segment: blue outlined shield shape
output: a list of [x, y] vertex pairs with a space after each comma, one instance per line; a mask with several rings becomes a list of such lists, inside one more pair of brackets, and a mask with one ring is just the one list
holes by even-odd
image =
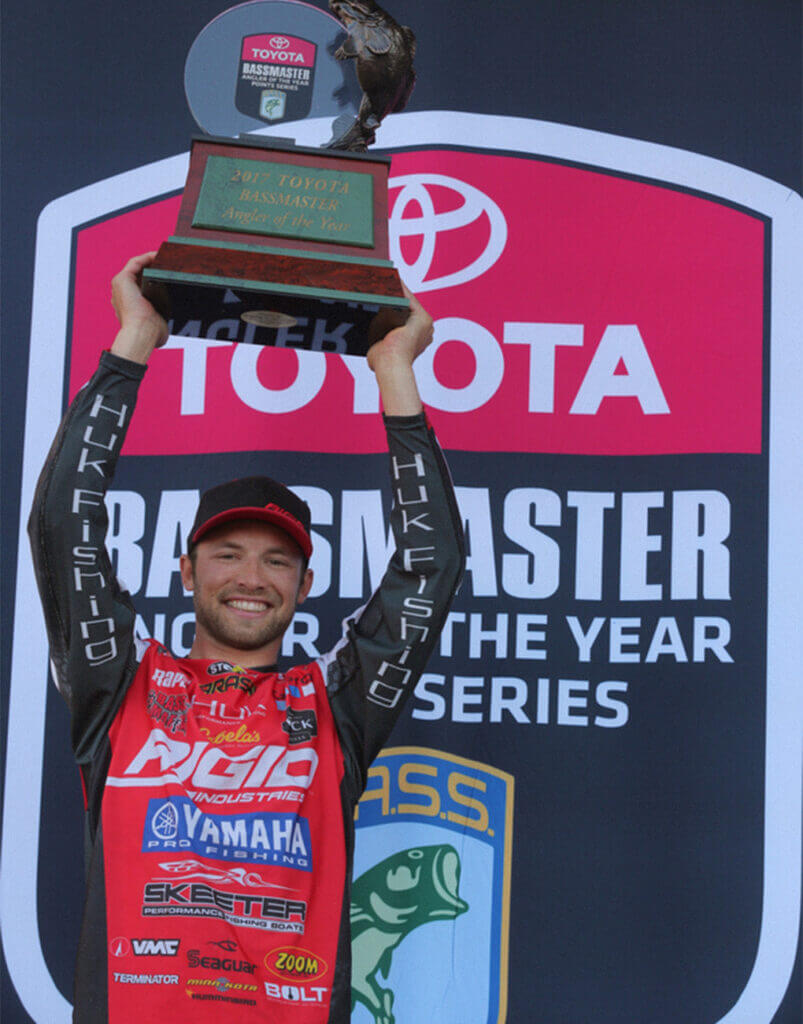
[[[734, 977], [720, 1009], [705, 1019], [730, 1024], [768, 1024], [782, 999], [793, 970], [799, 929], [801, 874], [801, 700], [799, 680], [801, 634], [797, 615], [800, 541], [796, 512], [801, 503], [799, 385], [801, 370], [799, 341], [803, 320], [799, 275], [803, 229], [803, 202], [788, 189], [742, 169], [687, 152], [531, 119], [485, 116], [461, 112], [423, 111], [398, 115], [383, 130], [383, 143], [392, 149], [435, 147], [499, 151], [594, 167], [613, 176], [655, 180], [752, 211], [769, 225], [765, 289], [773, 355], [769, 367], [769, 533], [773, 541], [768, 553], [765, 745], [756, 784], [761, 796], [761, 872], [755, 879], [759, 907], [753, 948], [743, 976]], [[65, 348], [70, 314], [73, 243], [87, 224], [110, 221], [126, 209], [146, 209], [181, 189], [186, 173], [186, 153], [104, 180], [53, 201], [42, 213], [38, 227], [22, 479], [20, 534], [12, 648], [3, 838], [2, 914], [16, 925], [2, 936], [10, 977], [27, 1012], [37, 1021], [67, 1024], [72, 1007], [54, 981], [32, 907], [37, 906], [40, 827], [48, 829], [46, 817], [40, 822], [45, 725], [46, 643], [38, 598], [24, 539], [24, 526], [36, 478], [59, 421], [64, 391]], [[317, 145], [329, 134], [329, 119], [311, 119], [289, 127], [300, 145]], [[435, 923], [412, 932], [392, 955], [387, 984], [393, 984], [410, 944], [428, 935]], [[455, 929], [468, 919], [476, 906], [468, 889], [469, 862], [461, 857], [460, 896], [471, 908], [454, 920]], [[414, 841], [459, 848], [452, 837], [423, 835]], [[375, 860], [356, 863], [357, 875], [384, 859], [379, 849]], [[421, 824], [440, 833], [449, 830], [434, 816]], [[733, 900], [733, 921], [738, 922], [743, 909]], [[359, 829], [368, 838], [366, 809]], [[376, 828], [391, 835], [396, 823]], [[697, 964], [713, 980], [718, 972]], [[395, 852], [414, 845], [406, 840]]]
[[[401, 747], [384, 749], [369, 771], [368, 787], [358, 807], [352, 904], [352, 1024], [373, 1024], [392, 1011], [397, 1024], [413, 1024], [426, 1019], [436, 1005], [440, 1024], [501, 1024], [506, 1019], [508, 931], [514, 787], [513, 776], [488, 765], [429, 748]], [[422, 964], [426, 964], [426, 981], [422, 981]]]

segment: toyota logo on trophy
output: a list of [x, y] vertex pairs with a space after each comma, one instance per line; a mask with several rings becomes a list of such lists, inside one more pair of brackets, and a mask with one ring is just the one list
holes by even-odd
[[[193, 137], [188, 175], [174, 235], [161, 244], [154, 262], [143, 273], [143, 292], [167, 319], [200, 322], [199, 337], [222, 318], [229, 321], [231, 341], [361, 355], [392, 326], [403, 323], [410, 309], [397, 270], [389, 258], [387, 191], [390, 158], [366, 153], [384, 116], [403, 109], [414, 85], [414, 36], [371, 0], [329, 0], [330, 14], [297, 0], [258, 0], [229, 9], [206, 26], [192, 45], [185, 68], [185, 89], [192, 114], [205, 134]], [[290, 139], [265, 134], [285, 122], [332, 115], [332, 138], [319, 148], [299, 147]]]

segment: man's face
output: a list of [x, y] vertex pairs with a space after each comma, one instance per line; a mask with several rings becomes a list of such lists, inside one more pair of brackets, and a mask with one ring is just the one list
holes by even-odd
[[240, 651], [260, 653], [272, 663], [278, 655], [282, 636], [290, 624], [297, 605], [307, 597], [312, 581], [312, 572], [303, 570], [303, 556], [297, 545], [284, 531], [261, 521], [244, 520], [224, 524], [212, 531], [198, 543], [193, 561], [186, 554], [181, 561], [182, 578], [185, 588], [193, 592], [196, 617], [196, 640], [191, 655], [195, 657], [216, 657], [219, 653]]

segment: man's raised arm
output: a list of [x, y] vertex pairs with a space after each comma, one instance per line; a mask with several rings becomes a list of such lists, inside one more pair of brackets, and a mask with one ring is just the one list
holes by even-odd
[[393, 500], [391, 523], [397, 547], [378, 590], [346, 624], [343, 640], [322, 660], [333, 710], [339, 730], [356, 801], [365, 785], [368, 767], [386, 741], [436, 642], [464, 570], [464, 548], [462, 526], [447, 465], [425, 416], [412, 368], [413, 361], [432, 341], [432, 320], [410, 293], [411, 314], [405, 326], [393, 330], [370, 349], [366, 358], [377, 379], [383, 403], [388, 440]]
[[29, 523], [34, 566], [43, 606], [55, 682], [71, 709], [73, 750], [80, 764], [90, 761], [121, 700], [134, 663], [133, 631], [135, 614], [129, 598], [115, 579], [105, 546], [108, 521], [104, 500], [135, 404], [138, 387], [151, 351], [167, 339], [167, 325], [139, 292], [138, 277], [154, 253], [131, 259], [112, 282], [112, 302], [121, 324], [111, 352], [104, 352], [94, 376], [74, 399], [63, 420], [39, 478]]

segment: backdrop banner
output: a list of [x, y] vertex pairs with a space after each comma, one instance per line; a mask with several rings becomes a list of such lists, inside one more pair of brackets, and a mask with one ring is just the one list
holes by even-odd
[[[396, 1024], [497, 1024], [510, 1023], [790, 1024], [799, 1019], [801, 867], [803, 693], [798, 615], [803, 375], [803, 200], [796, 192], [754, 172], [687, 150], [525, 116], [415, 108], [383, 123], [376, 151], [389, 157], [390, 251], [401, 276], [435, 318], [435, 341], [415, 365], [419, 388], [450, 465], [468, 541], [467, 573], [437, 648], [392, 739], [373, 766], [358, 812], [354, 878], [355, 940], [367, 924], [393, 939], [355, 955], [354, 986], [380, 1002], [390, 993]], [[137, 630], [188, 654], [195, 620], [178, 571], [200, 490], [218, 481], [264, 472], [287, 482], [312, 507], [314, 586], [285, 638], [282, 657], [300, 662], [332, 647], [344, 617], [365, 601], [380, 579], [393, 544], [386, 526], [390, 500], [378, 390], [364, 358], [343, 354], [338, 336], [318, 330], [312, 352], [288, 329], [277, 348], [232, 343], [241, 325], [225, 314], [204, 331], [196, 320], [171, 320], [169, 341], [151, 360], [111, 493], [108, 548], [138, 611]], [[71, 1019], [69, 980], [81, 910], [81, 813], [65, 715], [48, 679], [46, 640], [24, 529], [37, 476], [64, 410], [115, 335], [108, 282], [131, 254], [157, 248], [174, 228], [189, 156], [185, 153], [130, 168], [56, 198], [43, 208], [37, 226], [10, 650], [1, 887], [4, 958], [15, 997], [9, 1020], [61, 1024]], [[382, 916], [383, 894], [412, 855], [416, 865], [405, 927]], [[264, 129], [314, 147], [327, 135], [332, 118], [313, 117]], [[260, 968], [259, 987], [310, 984], [277, 960]], [[352, 1024], [379, 1024], [358, 991]], [[457, 872], [459, 905], [443, 898]]]

